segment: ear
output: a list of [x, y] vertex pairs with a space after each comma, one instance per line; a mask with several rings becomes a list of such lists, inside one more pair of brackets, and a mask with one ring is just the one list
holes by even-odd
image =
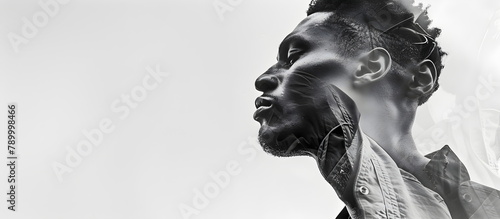
[[412, 75], [412, 80], [409, 87], [410, 91], [410, 96], [419, 97], [433, 91], [437, 78], [437, 73], [435, 65], [432, 61], [427, 59], [417, 64], [417, 66], [411, 70]]
[[391, 69], [392, 61], [391, 57], [389, 53], [385, 48], [378, 47], [370, 51], [361, 55], [359, 59], [360, 63], [356, 71], [355, 76], [354, 85], [362, 85], [373, 82], [385, 76], [389, 71]]

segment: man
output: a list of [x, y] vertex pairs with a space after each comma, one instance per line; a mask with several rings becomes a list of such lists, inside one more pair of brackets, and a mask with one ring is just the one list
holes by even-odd
[[441, 58], [445, 54], [435, 41], [441, 30], [429, 28], [430, 20], [422, 6], [412, 6], [413, 1], [397, 0], [317, 0], [311, 2], [306, 18], [284, 39], [279, 48], [277, 62], [258, 78], [255, 83], [256, 89], [264, 93], [255, 102], [257, 109], [253, 117], [262, 125], [259, 131], [259, 140], [265, 151], [277, 156], [291, 156], [306, 155], [316, 158], [321, 174], [333, 188], [346, 206], [337, 218], [500, 218], [500, 192], [493, 189], [470, 181], [467, 170], [448, 146], [426, 156], [419, 153], [411, 133], [417, 107], [425, 102], [439, 86], [438, 80], [442, 67]]

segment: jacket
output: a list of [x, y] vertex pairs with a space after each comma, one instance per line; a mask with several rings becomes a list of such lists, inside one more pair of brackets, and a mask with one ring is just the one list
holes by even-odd
[[[500, 192], [494, 189], [471, 181], [467, 170], [459, 159], [448, 146], [426, 156], [432, 160], [426, 165], [424, 170], [432, 184], [424, 185], [413, 175], [398, 167], [394, 161], [377, 142], [365, 135], [359, 127], [359, 114], [354, 102], [338, 88], [332, 86], [330, 90], [332, 95], [329, 102], [330, 109], [338, 121], [339, 125], [333, 128], [321, 142], [317, 156], [317, 162], [321, 173], [325, 179], [333, 188], [346, 206], [336, 218], [389, 218], [393, 219], [406, 218], [437, 218], [442, 219], [451, 218], [455, 219], [470, 218], [500, 218]], [[343, 157], [333, 156], [343, 151]]]

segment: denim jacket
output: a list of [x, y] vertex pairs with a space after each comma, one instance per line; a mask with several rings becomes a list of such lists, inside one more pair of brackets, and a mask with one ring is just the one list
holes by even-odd
[[[500, 192], [494, 189], [471, 181], [467, 169], [448, 146], [428, 155], [431, 160], [424, 168], [432, 185], [424, 185], [413, 175], [398, 167], [392, 158], [373, 140], [364, 134], [358, 126], [359, 116], [354, 102], [344, 93], [337, 88], [332, 86], [331, 90], [332, 94], [330, 108], [340, 124], [329, 132], [320, 145], [317, 157], [318, 166], [324, 178], [334, 189], [346, 206], [336, 218], [389, 218], [393, 219], [406, 218], [420, 219], [427, 218], [445, 219], [450, 218], [456, 219], [469, 218], [500, 218]], [[343, 157], [334, 156], [339, 150], [343, 151]]]

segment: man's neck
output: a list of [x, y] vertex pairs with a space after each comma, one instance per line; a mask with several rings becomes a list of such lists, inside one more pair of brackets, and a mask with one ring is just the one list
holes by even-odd
[[415, 114], [410, 112], [409, 113], [389, 112], [386, 111], [377, 113], [372, 111], [369, 116], [364, 116], [363, 113], [360, 121], [363, 132], [376, 142], [388, 153], [398, 166], [400, 168], [412, 174], [421, 181], [428, 180], [423, 171], [429, 160], [418, 151], [411, 132], [411, 127], [412, 127]]

